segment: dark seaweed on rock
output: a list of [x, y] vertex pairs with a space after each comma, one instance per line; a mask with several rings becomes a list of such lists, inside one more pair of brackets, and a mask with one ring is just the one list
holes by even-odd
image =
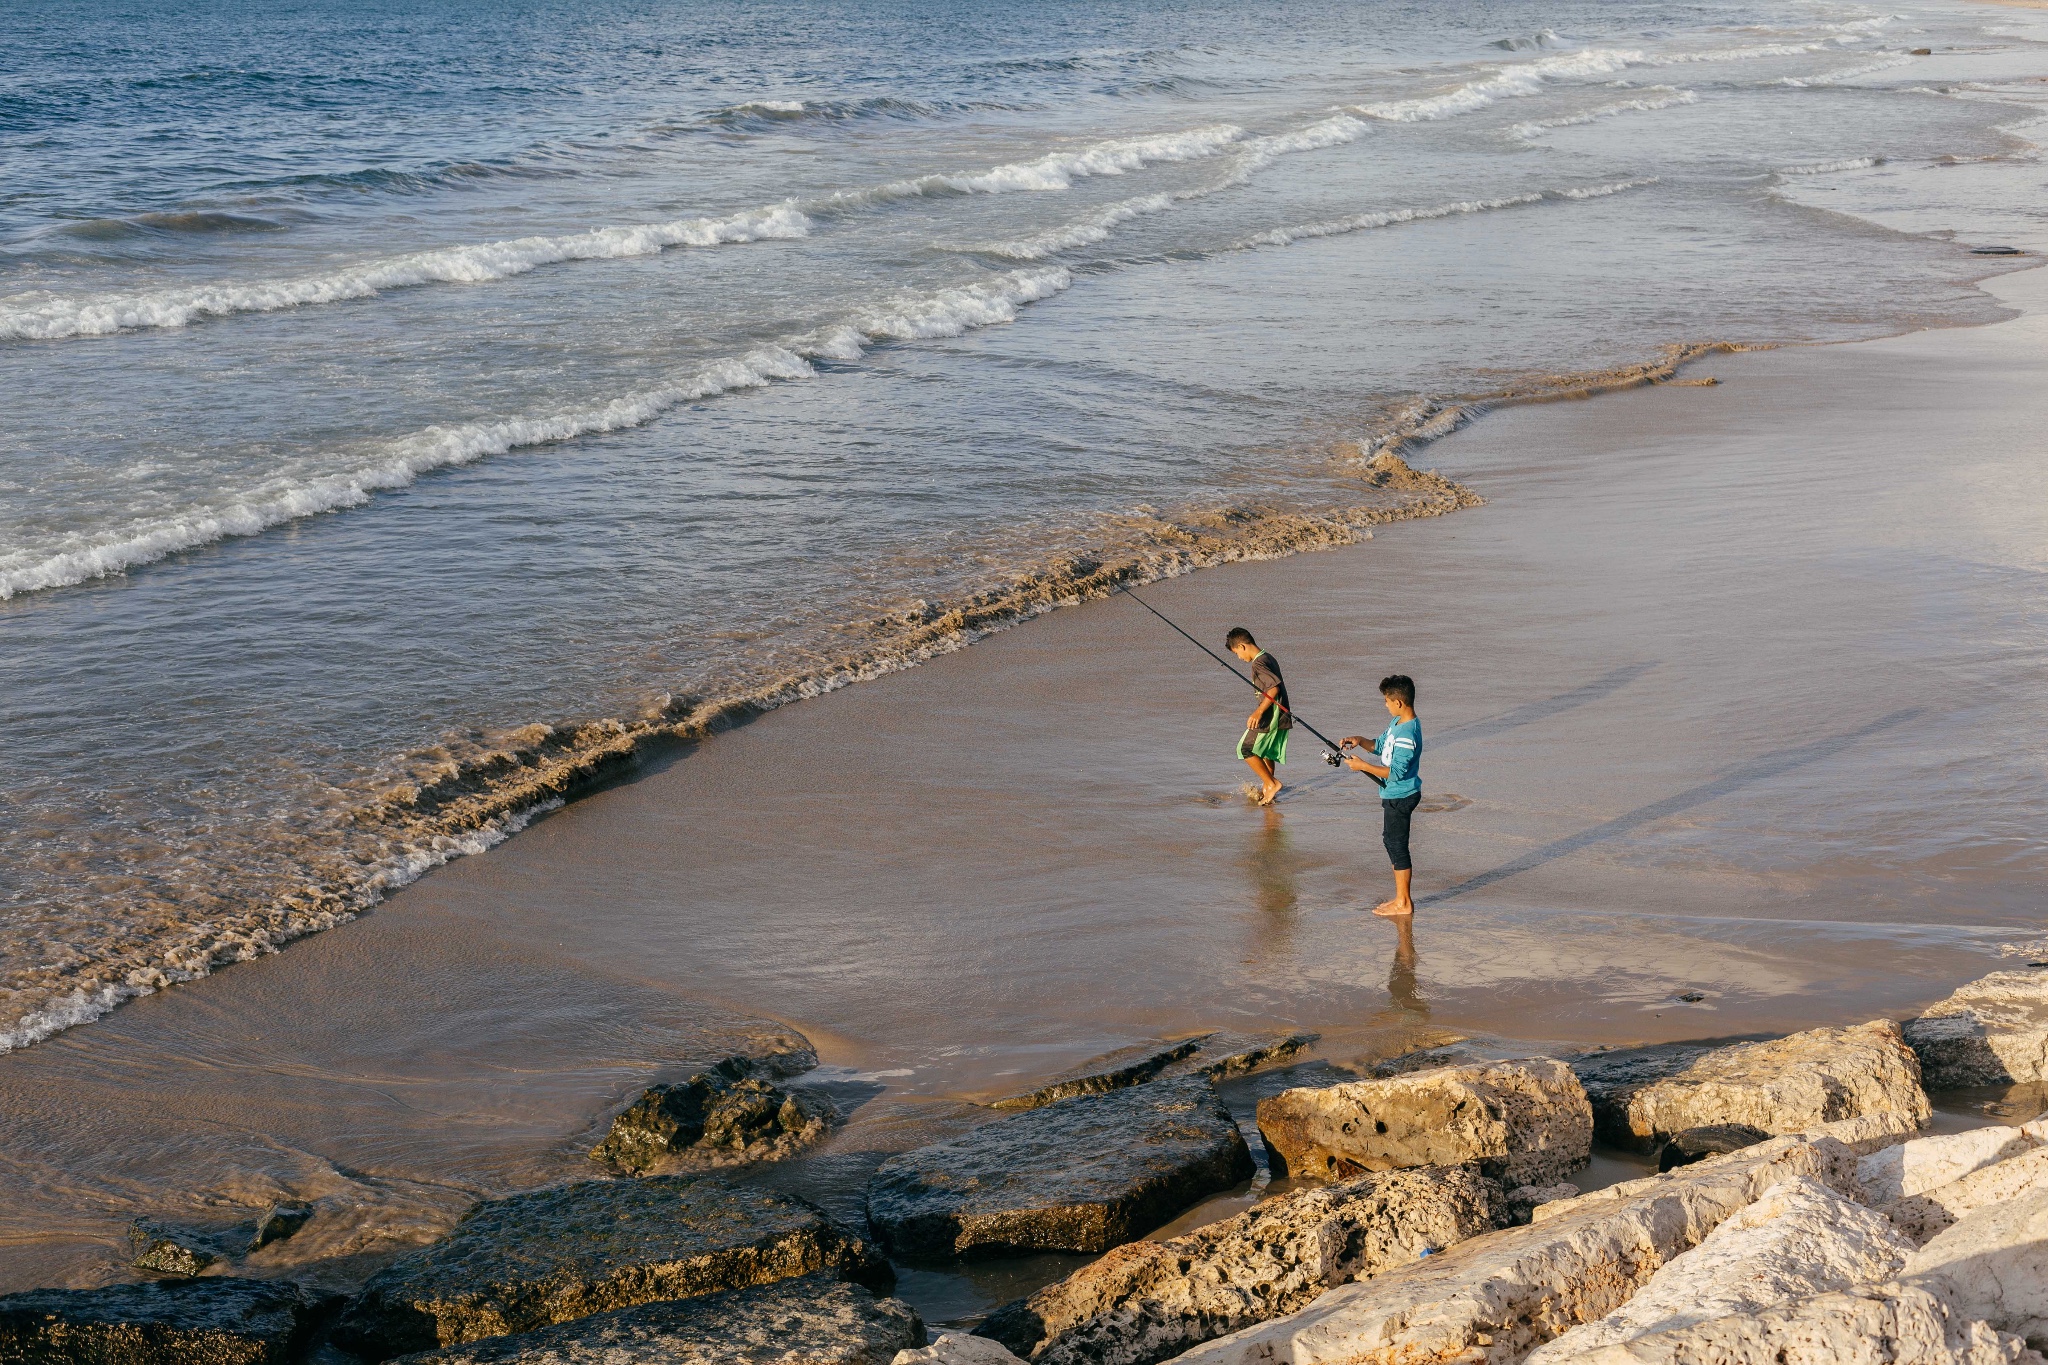
[[0, 1361], [30, 1365], [57, 1365], [60, 1361], [96, 1365], [288, 1365], [301, 1359], [319, 1318], [319, 1308], [291, 1285], [270, 1281], [216, 1277], [203, 1279], [119, 1285], [89, 1290], [39, 1290], [0, 1297]]

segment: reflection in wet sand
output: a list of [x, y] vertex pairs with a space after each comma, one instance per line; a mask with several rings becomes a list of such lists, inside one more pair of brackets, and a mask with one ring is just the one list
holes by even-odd
[[1287, 916], [1297, 908], [1296, 858], [1290, 848], [1282, 813], [1270, 806], [1263, 809], [1264, 822], [1260, 831], [1250, 842], [1244, 863], [1251, 877], [1257, 906], [1264, 916]]
[[1418, 960], [1414, 941], [1413, 916], [1394, 919], [1398, 935], [1393, 964], [1389, 972], [1388, 991], [1394, 1005], [1424, 1021], [1429, 1017], [1429, 1005], [1419, 992], [1417, 978]]

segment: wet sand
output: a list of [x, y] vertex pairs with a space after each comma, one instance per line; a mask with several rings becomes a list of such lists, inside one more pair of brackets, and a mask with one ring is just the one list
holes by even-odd
[[1379, 730], [1378, 677], [1403, 670], [1420, 681], [1427, 793], [1461, 799], [1417, 820], [1419, 914], [1410, 945], [1366, 911], [1388, 891], [1374, 787], [1323, 767], [1298, 733], [1277, 809], [1251, 808], [1233, 748], [1250, 693], [1128, 601], [1060, 611], [925, 666], [775, 712], [659, 769], [566, 807], [495, 851], [445, 867], [363, 919], [0, 1059], [0, 1289], [118, 1278], [120, 1226], [137, 1213], [223, 1217], [282, 1195], [327, 1197], [332, 1215], [257, 1260], [278, 1269], [316, 1255], [377, 1254], [443, 1226], [470, 1196], [576, 1174], [605, 1114], [638, 1087], [784, 1023], [816, 1041], [857, 1120], [819, 1158], [770, 1174], [849, 1212], [872, 1162], [959, 1121], [967, 1100], [1012, 1091], [1125, 1042], [1207, 1028], [1321, 1030], [1324, 1058], [1344, 1065], [1448, 1035], [1537, 1047], [1729, 1036], [1906, 1014], [2040, 941], [2048, 846], [2044, 565], [2048, 565], [2048, 276], [2031, 271], [1991, 284], [2027, 314], [1999, 325], [1855, 345], [1708, 358], [1687, 373], [1722, 380], [1497, 413], [1418, 457], [1487, 497], [1484, 508], [1384, 529], [1367, 545], [1206, 572], [1145, 590], [1146, 599], [1207, 640], [1246, 624], [1284, 661], [1299, 713], [1331, 735]]

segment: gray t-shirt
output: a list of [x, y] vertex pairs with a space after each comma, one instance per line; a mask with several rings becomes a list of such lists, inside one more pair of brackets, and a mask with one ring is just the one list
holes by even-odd
[[[1290, 708], [1291, 704], [1277, 658], [1267, 652], [1262, 652], [1251, 663], [1251, 678], [1263, 696], [1277, 686], [1279, 690], [1276, 700], [1279, 708]], [[1269, 709], [1261, 719], [1260, 732], [1264, 733], [1275, 729], [1290, 730], [1293, 724], [1291, 709]]]

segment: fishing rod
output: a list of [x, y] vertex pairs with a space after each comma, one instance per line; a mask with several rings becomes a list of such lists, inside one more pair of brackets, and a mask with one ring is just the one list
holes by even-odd
[[[1263, 695], [1263, 690], [1248, 676], [1135, 594], [1126, 586], [1119, 584], [1115, 590], [1131, 599], [1225, 668], [1234, 676]], [[1328, 738], [1275, 697], [1273, 704], [1285, 712], [1328, 747], [1322, 753], [1323, 762], [1333, 767], [1343, 766], [1342, 745]]]

